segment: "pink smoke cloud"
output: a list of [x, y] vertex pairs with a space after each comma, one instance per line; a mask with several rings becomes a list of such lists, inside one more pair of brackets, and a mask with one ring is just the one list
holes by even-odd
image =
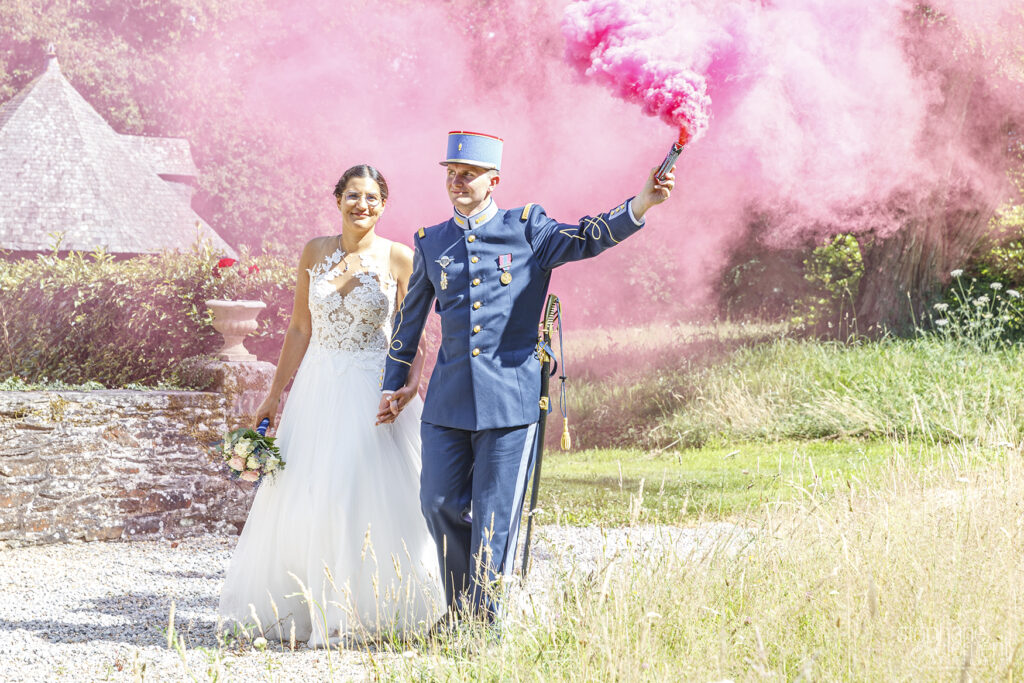
[[[685, 122], [704, 134], [679, 160], [677, 191], [670, 201], [651, 212], [641, 234], [596, 260], [558, 269], [552, 289], [567, 298], [566, 317], [571, 323], [627, 314], [643, 319], [705, 299], [726, 256], [746, 230], [751, 211], [773, 215], [765, 239], [779, 244], [798, 245], [839, 228], [885, 237], [936, 196], [974, 187], [991, 190], [1001, 181], [989, 157], [1000, 144], [998, 111], [1020, 95], [1011, 88], [990, 88], [991, 115], [976, 107], [962, 125], [942, 113], [951, 108], [950, 86], [939, 71], [971, 51], [947, 32], [924, 33], [906, 16], [916, 5], [909, 0], [771, 0], [676, 0], [481, 3], [470, 0], [417, 3], [381, 0], [371, 8], [322, 0], [274, 1], [268, 11], [236, 23], [217, 45], [196, 46], [197, 82], [208, 91], [239, 89], [244, 95], [238, 117], [253, 121], [258, 139], [286, 152], [292, 170], [318, 205], [316, 220], [290, 227], [297, 253], [303, 239], [338, 230], [330, 188], [346, 166], [367, 161], [381, 168], [391, 185], [391, 198], [378, 230], [386, 237], [407, 242], [418, 227], [443, 221], [450, 211], [438, 163], [448, 129], [480, 130], [505, 138], [505, 162], [496, 200], [503, 208], [539, 201], [553, 216], [568, 221], [612, 207], [635, 192], [677, 134], [663, 125]], [[995, 19], [977, 14], [968, 0], [943, 0], [943, 9], [973, 23], [986, 45], [995, 45], [1015, 4], [1002, 0]], [[981, 79], [964, 98], [973, 104], [986, 82]], [[993, 130], [988, 140], [966, 131]], [[265, 220], [276, 220], [270, 201]], [[253, 225], [255, 243], [263, 226]]]
[[[705, 78], [701, 75], [709, 65], [709, 45], [723, 32], [693, 6], [673, 2], [651, 3], [635, 3], [616, 0], [579, 0], [566, 7], [563, 25], [567, 60], [584, 75], [612, 88], [619, 97], [641, 105], [644, 113], [658, 117], [673, 127], [685, 128], [692, 138], [699, 138], [708, 127], [711, 105]], [[676, 32], [679, 26], [687, 26], [685, 33]]]
[[[726, 195], [743, 205], [778, 214], [770, 236], [776, 243], [791, 243], [847, 220], [851, 211], [861, 211], [858, 220], [845, 227], [885, 238], [903, 224], [886, 211], [864, 213], [860, 207], [884, 204], [898, 194], [909, 213], [942, 187], [993, 188], [1001, 183], [984, 152], [940, 114], [951, 96], [933, 57], [930, 65], [912, 52], [914, 21], [907, 17], [921, 7], [908, 0], [835, 0], [826, 4], [815, 0], [694, 0], [686, 3], [675, 0], [576, 0], [567, 7], [563, 31], [567, 40], [566, 59], [582, 73], [672, 124], [675, 111], [706, 125], [708, 109], [714, 123], [688, 169], [701, 169], [695, 182], [683, 173], [694, 216], [724, 215], [718, 197]], [[1021, 19], [1020, 3], [998, 2], [983, 8], [974, 3], [949, 0], [940, 4], [984, 39], [996, 36], [1009, 15]], [[954, 50], [971, 50], [945, 33], [948, 64], [959, 58]], [[719, 230], [735, 231], [735, 220], [716, 225]]]

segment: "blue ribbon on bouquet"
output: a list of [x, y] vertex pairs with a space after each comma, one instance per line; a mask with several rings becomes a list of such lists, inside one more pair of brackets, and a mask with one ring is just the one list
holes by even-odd
[[255, 431], [261, 436], [266, 436], [266, 433], [269, 427], [270, 419], [265, 417], [261, 421]]

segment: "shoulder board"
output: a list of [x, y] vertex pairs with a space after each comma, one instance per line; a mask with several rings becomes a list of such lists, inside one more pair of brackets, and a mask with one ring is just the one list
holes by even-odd
[[529, 202], [523, 209], [521, 216], [521, 220], [525, 221], [529, 218], [529, 214], [531, 209], [534, 204]]
[[418, 229], [418, 237], [422, 239], [425, 235], [425, 229], [426, 228], [422, 227]]

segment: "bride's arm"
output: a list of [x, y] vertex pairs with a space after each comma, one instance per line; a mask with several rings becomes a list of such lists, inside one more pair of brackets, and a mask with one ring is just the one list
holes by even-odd
[[297, 370], [307, 349], [311, 335], [311, 319], [308, 302], [309, 274], [307, 270], [313, 263], [318, 252], [316, 239], [306, 245], [301, 256], [296, 279], [295, 294], [292, 313], [269, 393], [257, 410], [256, 423], [267, 417], [273, 425], [275, 421], [281, 397], [285, 388]]

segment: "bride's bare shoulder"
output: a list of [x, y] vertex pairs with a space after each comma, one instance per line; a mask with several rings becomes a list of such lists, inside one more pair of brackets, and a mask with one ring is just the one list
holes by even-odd
[[405, 275], [407, 278], [413, 268], [413, 261], [414, 253], [412, 249], [406, 245], [399, 242], [390, 241], [390, 265], [392, 273], [396, 276]]
[[311, 239], [304, 246], [300, 260], [300, 268], [308, 268], [324, 259], [336, 248], [337, 240], [336, 236], [319, 236]]

